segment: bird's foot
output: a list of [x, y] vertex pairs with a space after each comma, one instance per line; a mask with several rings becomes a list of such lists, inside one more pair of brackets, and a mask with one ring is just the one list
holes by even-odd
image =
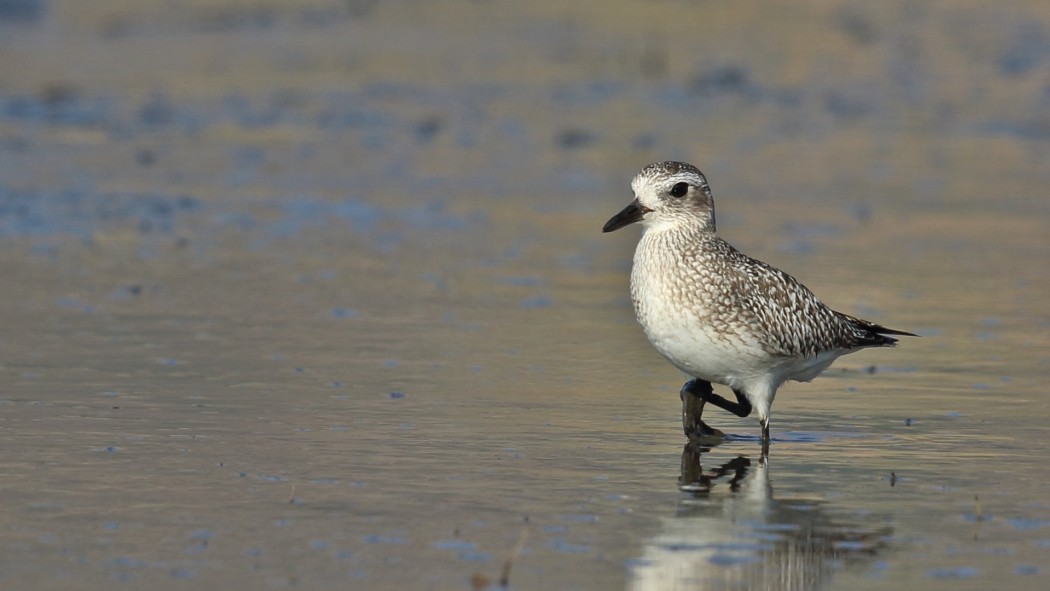
[[694, 379], [684, 385], [680, 393], [682, 404], [682, 422], [684, 434], [690, 441], [702, 444], [717, 444], [724, 436], [723, 432], [709, 426], [702, 421], [702, 413], [706, 403], [705, 398], [712, 393], [712, 388], [710, 383], [703, 380]]
[[721, 430], [708, 426], [703, 421], [699, 421], [692, 429], [686, 429], [685, 434], [690, 442], [704, 446], [712, 446], [721, 443], [725, 438], [725, 434]]

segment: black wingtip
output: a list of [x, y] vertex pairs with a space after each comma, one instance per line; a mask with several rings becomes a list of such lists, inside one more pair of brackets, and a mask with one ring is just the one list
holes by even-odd
[[918, 337], [919, 335], [912, 333], [882, 326], [869, 321], [844, 314], [841, 314], [861, 333], [858, 338], [856, 344], [860, 346], [885, 346], [890, 347], [894, 346], [899, 340], [888, 335]]
[[885, 327], [875, 324], [871, 324], [870, 329], [873, 332], [880, 335], [895, 335], [902, 336], [919, 337], [920, 335], [908, 332]]

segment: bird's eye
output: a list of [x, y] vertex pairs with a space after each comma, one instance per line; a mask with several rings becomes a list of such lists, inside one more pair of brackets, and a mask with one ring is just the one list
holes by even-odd
[[670, 190], [670, 196], [678, 198], [685, 196], [688, 191], [689, 187], [688, 183], [682, 182], [677, 182]]

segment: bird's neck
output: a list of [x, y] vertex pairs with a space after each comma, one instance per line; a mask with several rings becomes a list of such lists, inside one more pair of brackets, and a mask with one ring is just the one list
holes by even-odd
[[647, 238], [662, 241], [682, 241], [690, 243], [712, 240], [716, 237], [713, 220], [708, 223], [690, 220], [690, 223], [677, 223], [672, 221], [653, 224], [645, 227], [644, 234]]

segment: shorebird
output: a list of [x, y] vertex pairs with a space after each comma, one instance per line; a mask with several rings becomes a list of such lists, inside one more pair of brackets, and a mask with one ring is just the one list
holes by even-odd
[[[893, 346], [898, 340], [888, 335], [917, 336], [832, 310], [794, 277], [770, 265], [747, 256], [717, 236], [713, 196], [704, 174], [691, 164], [671, 161], [651, 164], [640, 171], [631, 182], [635, 199], [606, 223], [602, 232], [611, 232], [640, 221], [644, 229], [634, 255], [631, 277], [631, 295], [636, 316], [653, 347], [674, 365], [693, 378], [682, 387], [683, 427], [689, 438], [714, 432], [699, 418], [705, 401], [744, 418], [757, 411], [763, 444], [768, 444], [771, 406], [779, 387], [788, 380], [809, 382], [841, 356], [864, 348]], [[713, 393], [712, 382], [728, 386], [735, 394], [735, 402]]]

